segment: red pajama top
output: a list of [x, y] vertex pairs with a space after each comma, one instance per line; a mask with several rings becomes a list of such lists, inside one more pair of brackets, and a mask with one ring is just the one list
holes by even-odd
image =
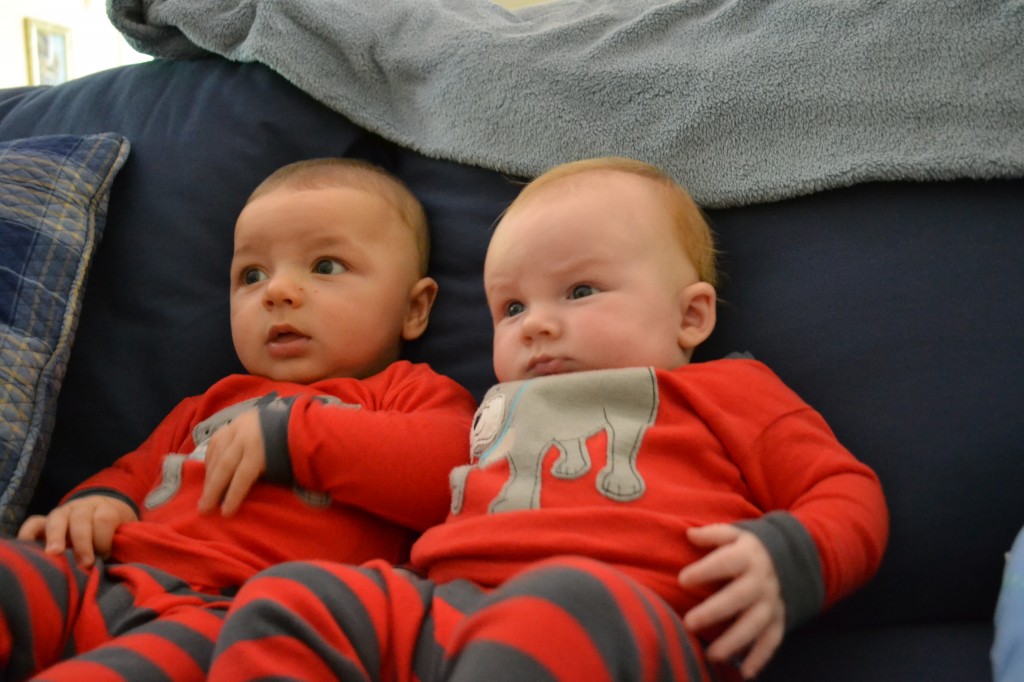
[[822, 418], [761, 363], [743, 358], [687, 365], [671, 371], [637, 368], [584, 372], [496, 385], [485, 397], [474, 419], [472, 461], [452, 473], [453, 507], [445, 523], [427, 531], [412, 548], [412, 563], [435, 582], [466, 578], [486, 586], [498, 585], [532, 562], [557, 554], [584, 555], [611, 563], [650, 586], [682, 614], [707, 596], [709, 590], [684, 590], [676, 580], [679, 570], [707, 553], [686, 540], [687, 528], [720, 522], [740, 524], [764, 542], [780, 575], [789, 626], [812, 615], [860, 586], [877, 570], [887, 541], [888, 514], [878, 477], [839, 443]]
[[[97, 492], [122, 498], [138, 509], [139, 521], [121, 525], [116, 532], [111, 558], [119, 562], [142, 562], [171, 573], [201, 588], [220, 589], [238, 585], [261, 569], [284, 560], [321, 559], [355, 563], [379, 557], [396, 563], [405, 559], [414, 535], [444, 519], [449, 505], [448, 473], [454, 466], [468, 462], [467, 443], [475, 402], [465, 389], [423, 365], [400, 361], [369, 379], [330, 379], [306, 385], [277, 382], [256, 376], [232, 375], [213, 385], [206, 393], [183, 400], [138, 448], [75, 488], [66, 499]], [[245, 409], [260, 409], [269, 473], [280, 482], [257, 481], [234, 516], [226, 518], [218, 512], [201, 515], [196, 508], [205, 477], [204, 454], [206, 440], [215, 429]]]

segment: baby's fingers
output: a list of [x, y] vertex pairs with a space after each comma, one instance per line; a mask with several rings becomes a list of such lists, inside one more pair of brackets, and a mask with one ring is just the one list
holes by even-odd
[[741, 612], [731, 625], [711, 643], [707, 650], [708, 656], [715, 660], [722, 661], [731, 659], [750, 649], [770, 628], [773, 623], [771, 611], [764, 603], [756, 603], [752, 607]]
[[33, 515], [26, 519], [20, 528], [16, 539], [23, 540], [45, 540], [46, 517], [41, 515]]
[[733, 578], [747, 570], [749, 564], [747, 556], [740, 552], [730, 551], [732, 544], [739, 538], [742, 531], [734, 527], [726, 525], [716, 525], [689, 529], [687, 536], [690, 541], [699, 546], [716, 548], [706, 556], [681, 570], [677, 579], [684, 585], [693, 586], [704, 584], [709, 584]]
[[216, 458], [211, 458], [208, 452], [206, 464], [206, 470], [203, 489], [198, 504], [199, 512], [204, 513], [212, 512], [221, 502], [231, 482], [235, 469], [234, 455], [221, 451]]
[[728, 621], [737, 617], [757, 601], [758, 593], [756, 586], [750, 580], [731, 580], [720, 589], [712, 594], [699, 604], [688, 611], [684, 617], [684, 622], [687, 628], [693, 631], [698, 631], [711, 626]]
[[65, 551], [67, 547], [70, 518], [70, 507], [62, 506], [50, 512], [45, 519], [45, 552], [52, 554], [59, 554]]
[[[79, 565], [84, 568], [90, 568], [95, 562], [94, 536], [95, 510], [92, 505], [83, 504], [72, 507], [70, 515], [68, 519], [67, 534], [72, 549]], [[48, 529], [48, 538], [52, 537]]]
[[232, 478], [224, 497], [221, 508], [223, 516], [231, 516], [238, 510], [254, 483], [258, 480], [260, 473], [259, 468], [251, 464], [250, 460], [243, 458], [239, 465], [234, 471]]
[[730, 524], [713, 524], [705, 526], [688, 528], [687, 533], [687, 539], [695, 545], [707, 548], [721, 546], [727, 544], [736, 540], [742, 532], [738, 527]]
[[113, 538], [116, 531], [123, 523], [136, 520], [135, 512], [124, 502], [111, 498], [96, 505], [93, 512], [92, 527], [92, 540], [93, 550], [97, 556], [105, 558], [109, 556], [113, 545]]
[[740, 667], [741, 674], [748, 679], [756, 677], [768, 663], [783, 640], [784, 628], [781, 624], [777, 625], [773, 624], [756, 641], [750, 651], [745, 657]]

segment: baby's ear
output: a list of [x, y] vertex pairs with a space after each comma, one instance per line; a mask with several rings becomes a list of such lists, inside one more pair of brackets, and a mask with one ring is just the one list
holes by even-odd
[[713, 330], [716, 323], [716, 307], [717, 295], [713, 285], [702, 281], [687, 286], [683, 291], [680, 303], [682, 309], [681, 322], [678, 337], [679, 347], [690, 352], [708, 338]]
[[438, 292], [438, 286], [435, 280], [429, 277], [424, 277], [416, 282], [410, 290], [409, 297], [409, 306], [406, 318], [402, 330], [402, 338], [408, 342], [420, 337], [426, 329], [429, 321], [429, 315]]

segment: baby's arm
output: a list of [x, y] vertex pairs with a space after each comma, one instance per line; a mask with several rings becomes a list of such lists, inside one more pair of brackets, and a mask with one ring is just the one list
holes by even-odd
[[[459, 385], [420, 366], [403, 365], [390, 372], [387, 387], [377, 386], [359, 409], [299, 399], [281, 416], [287, 419], [289, 473], [296, 484], [307, 490], [327, 493], [334, 501], [359, 508], [378, 517], [420, 532], [443, 521], [450, 507], [449, 472], [455, 467], [469, 462], [469, 431], [476, 404], [468, 392]], [[268, 462], [272, 461], [275, 448], [268, 443]]]
[[97, 493], [71, 499], [46, 515], [35, 515], [28, 518], [19, 529], [18, 539], [45, 541], [47, 553], [58, 554], [64, 552], [69, 544], [80, 566], [87, 569], [94, 564], [97, 556], [108, 557], [115, 529], [123, 523], [137, 520], [135, 509], [124, 500], [102, 493]]
[[[750, 373], [742, 380], [733, 378], [729, 386], [744, 390], [743, 400], [723, 388], [721, 409], [742, 409], [758, 425], [743, 438], [729, 433], [728, 455], [741, 471], [752, 502], [767, 514], [735, 523], [735, 531], [745, 531], [761, 542], [758, 550], [768, 553], [783, 608], [772, 617], [781, 616], [786, 633], [862, 586], [879, 567], [888, 535], [888, 514], [878, 477], [839, 443], [825, 420], [765, 368], [756, 364], [737, 364], [735, 370]], [[754, 647], [746, 653], [727, 630], [713, 645], [715, 655], [722, 655], [724, 649], [744, 657], [743, 673], [762, 667], [778, 643], [767, 624], [758, 636], [747, 634], [746, 641]], [[695, 564], [694, 568], [744, 540], [746, 533], [737, 535], [734, 543], [711, 528], [692, 530], [694, 543], [717, 548]], [[703, 626], [717, 616], [719, 624], [732, 625], [716, 593], [693, 609], [689, 618]], [[730, 581], [718, 591], [726, 595], [734, 584], [742, 570], [730, 564], [718, 574]], [[742, 604], [731, 608], [739, 624], [747, 614]], [[688, 571], [683, 577], [690, 583], [706, 581], [706, 573], [698, 578]], [[729, 412], [735, 419], [749, 421], [747, 417]], [[731, 553], [721, 555], [732, 562]]]
[[724, 661], [743, 655], [740, 672], [747, 678], [753, 678], [765, 666], [782, 641], [785, 630], [785, 611], [780, 582], [772, 558], [762, 542], [752, 533], [726, 523], [688, 529], [688, 539], [696, 546], [713, 550], [707, 556], [683, 569], [679, 575], [680, 584], [688, 587], [724, 582], [721, 588], [685, 615], [684, 624], [693, 632], [720, 625], [729, 625], [707, 649], [708, 657], [715, 661]]
[[219, 505], [223, 515], [233, 515], [258, 479], [285, 485], [295, 484], [312, 491], [329, 493], [332, 498], [419, 530], [442, 521], [449, 505], [448, 474], [453, 467], [468, 462], [468, 432], [476, 402], [461, 386], [426, 369], [412, 366], [395, 369], [390, 385], [362, 395], [363, 405], [332, 404], [315, 395], [292, 395], [239, 415], [211, 436], [205, 455], [206, 477], [199, 505], [200, 511], [209, 512]]

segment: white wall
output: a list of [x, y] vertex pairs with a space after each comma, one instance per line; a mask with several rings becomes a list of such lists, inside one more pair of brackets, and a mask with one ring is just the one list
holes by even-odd
[[150, 58], [134, 51], [106, 18], [105, 0], [0, 0], [0, 88], [28, 84], [28, 69], [23, 18], [28, 17], [71, 29], [69, 75], [73, 78], [124, 64], [141, 61]]

